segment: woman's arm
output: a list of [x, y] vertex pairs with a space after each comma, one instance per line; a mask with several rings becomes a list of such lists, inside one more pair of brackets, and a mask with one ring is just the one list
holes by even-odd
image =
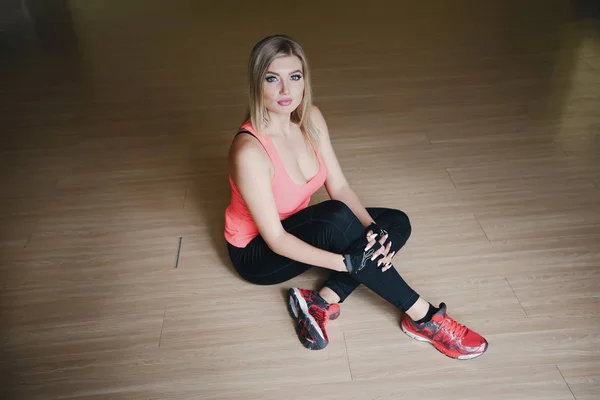
[[[326, 189], [331, 199], [342, 201], [347, 205], [365, 228], [369, 228], [371, 224], [376, 224], [360, 200], [355, 191], [351, 188], [346, 179], [333, 148], [330, 138], [326, 122], [320, 110], [315, 106], [313, 106], [311, 115], [320, 132], [318, 147], [323, 160], [327, 167]], [[383, 234], [383, 236], [379, 242], [383, 247], [375, 252], [376, 256], [383, 255], [379, 262], [386, 264], [382, 270], [383, 272], [390, 268], [391, 259], [395, 253], [389, 254], [392, 243], [388, 239], [387, 233], [380, 229], [376, 228], [374, 233], [371, 229], [365, 234], [369, 235], [373, 233]], [[373, 242], [371, 241], [368, 247], [369, 248]]]
[[328, 171], [325, 185], [328, 193], [331, 199], [344, 202], [353, 212], [361, 222], [366, 229], [370, 224], [374, 222], [370, 215], [361, 202], [358, 196], [348, 183], [342, 170], [336, 155], [332, 146], [326, 122], [320, 110], [315, 106], [313, 106], [312, 113], [312, 118], [319, 130], [320, 134], [318, 146], [322, 157]]
[[271, 250], [278, 254], [296, 261], [337, 271], [347, 271], [343, 256], [317, 248], [286, 232], [281, 224], [272, 192], [271, 181], [270, 161], [262, 146], [257, 139], [249, 135], [240, 135], [235, 139], [230, 152], [229, 162], [232, 179], [236, 185], [252, 216], [262, 237]]

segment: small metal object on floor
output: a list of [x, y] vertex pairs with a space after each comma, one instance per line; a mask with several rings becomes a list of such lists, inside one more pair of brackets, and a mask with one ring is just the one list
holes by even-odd
[[181, 248], [182, 238], [183, 237], [179, 237], [178, 240], [177, 249], [175, 258], [173, 268], [177, 268], [178, 266], [179, 257]]

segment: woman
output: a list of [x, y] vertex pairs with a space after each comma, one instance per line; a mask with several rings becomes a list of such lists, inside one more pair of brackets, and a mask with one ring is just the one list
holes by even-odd
[[[289, 310], [297, 322], [296, 331], [301, 342], [307, 349], [323, 349], [328, 343], [326, 323], [339, 317], [341, 304], [361, 283], [404, 312], [400, 328], [408, 335], [417, 340], [429, 342], [445, 355], [459, 359], [469, 359], [482, 355], [489, 345], [483, 337], [456, 322], [447, 315], [445, 303], [435, 307], [420, 297], [403, 279], [391, 264], [391, 259], [409, 238], [411, 231], [409, 219], [402, 211], [382, 208], [365, 208], [347, 182], [332, 147], [326, 123], [318, 108], [313, 105], [309, 70], [303, 49], [287, 35], [276, 35], [264, 39], [255, 45], [249, 59], [249, 110], [247, 118], [232, 143], [229, 156], [232, 199], [225, 213], [225, 234], [232, 263], [241, 276], [251, 283], [266, 285], [284, 282], [315, 266], [335, 271], [319, 291], [292, 288], [289, 292]], [[332, 199], [309, 207], [310, 198], [323, 184]]]

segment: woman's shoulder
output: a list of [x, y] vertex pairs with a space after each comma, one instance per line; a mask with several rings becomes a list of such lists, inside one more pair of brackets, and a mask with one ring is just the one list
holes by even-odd
[[310, 118], [313, 125], [316, 129], [316, 133], [319, 139], [328, 138], [329, 134], [327, 124], [324, 116], [318, 106], [313, 104], [311, 107]]
[[313, 123], [318, 124], [324, 123], [325, 121], [323, 114], [317, 105], [313, 104], [311, 106], [311, 111], [310, 113]]
[[268, 160], [268, 158], [262, 145], [250, 125], [244, 123], [237, 132], [231, 144], [229, 151], [229, 159], [231, 167], [246, 167], [251, 166], [256, 163], [261, 163]]

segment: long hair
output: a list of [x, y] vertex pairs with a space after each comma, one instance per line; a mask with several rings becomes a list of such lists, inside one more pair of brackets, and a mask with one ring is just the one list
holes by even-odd
[[305, 53], [301, 46], [288, 35], [274, 35], [264, 38], [253, 47], [248, 64], [248, 109], [246, 117], [246, 121], [250, 120], [254, 128], [260, 132], [269, 122], [268, 112], [263, 101], [263, 92], [266, 73], [271, 62], [279, 57], [296, 56], [301, 61], [305, 86], [302, 102], [291, 114], [291, 120], [298, 124], [303, 133], [309, 140], [316, 142], [318, 138], [318, 131], [312, 122], [310, 114], [312, 107], [312, 93], [310, 73]]

